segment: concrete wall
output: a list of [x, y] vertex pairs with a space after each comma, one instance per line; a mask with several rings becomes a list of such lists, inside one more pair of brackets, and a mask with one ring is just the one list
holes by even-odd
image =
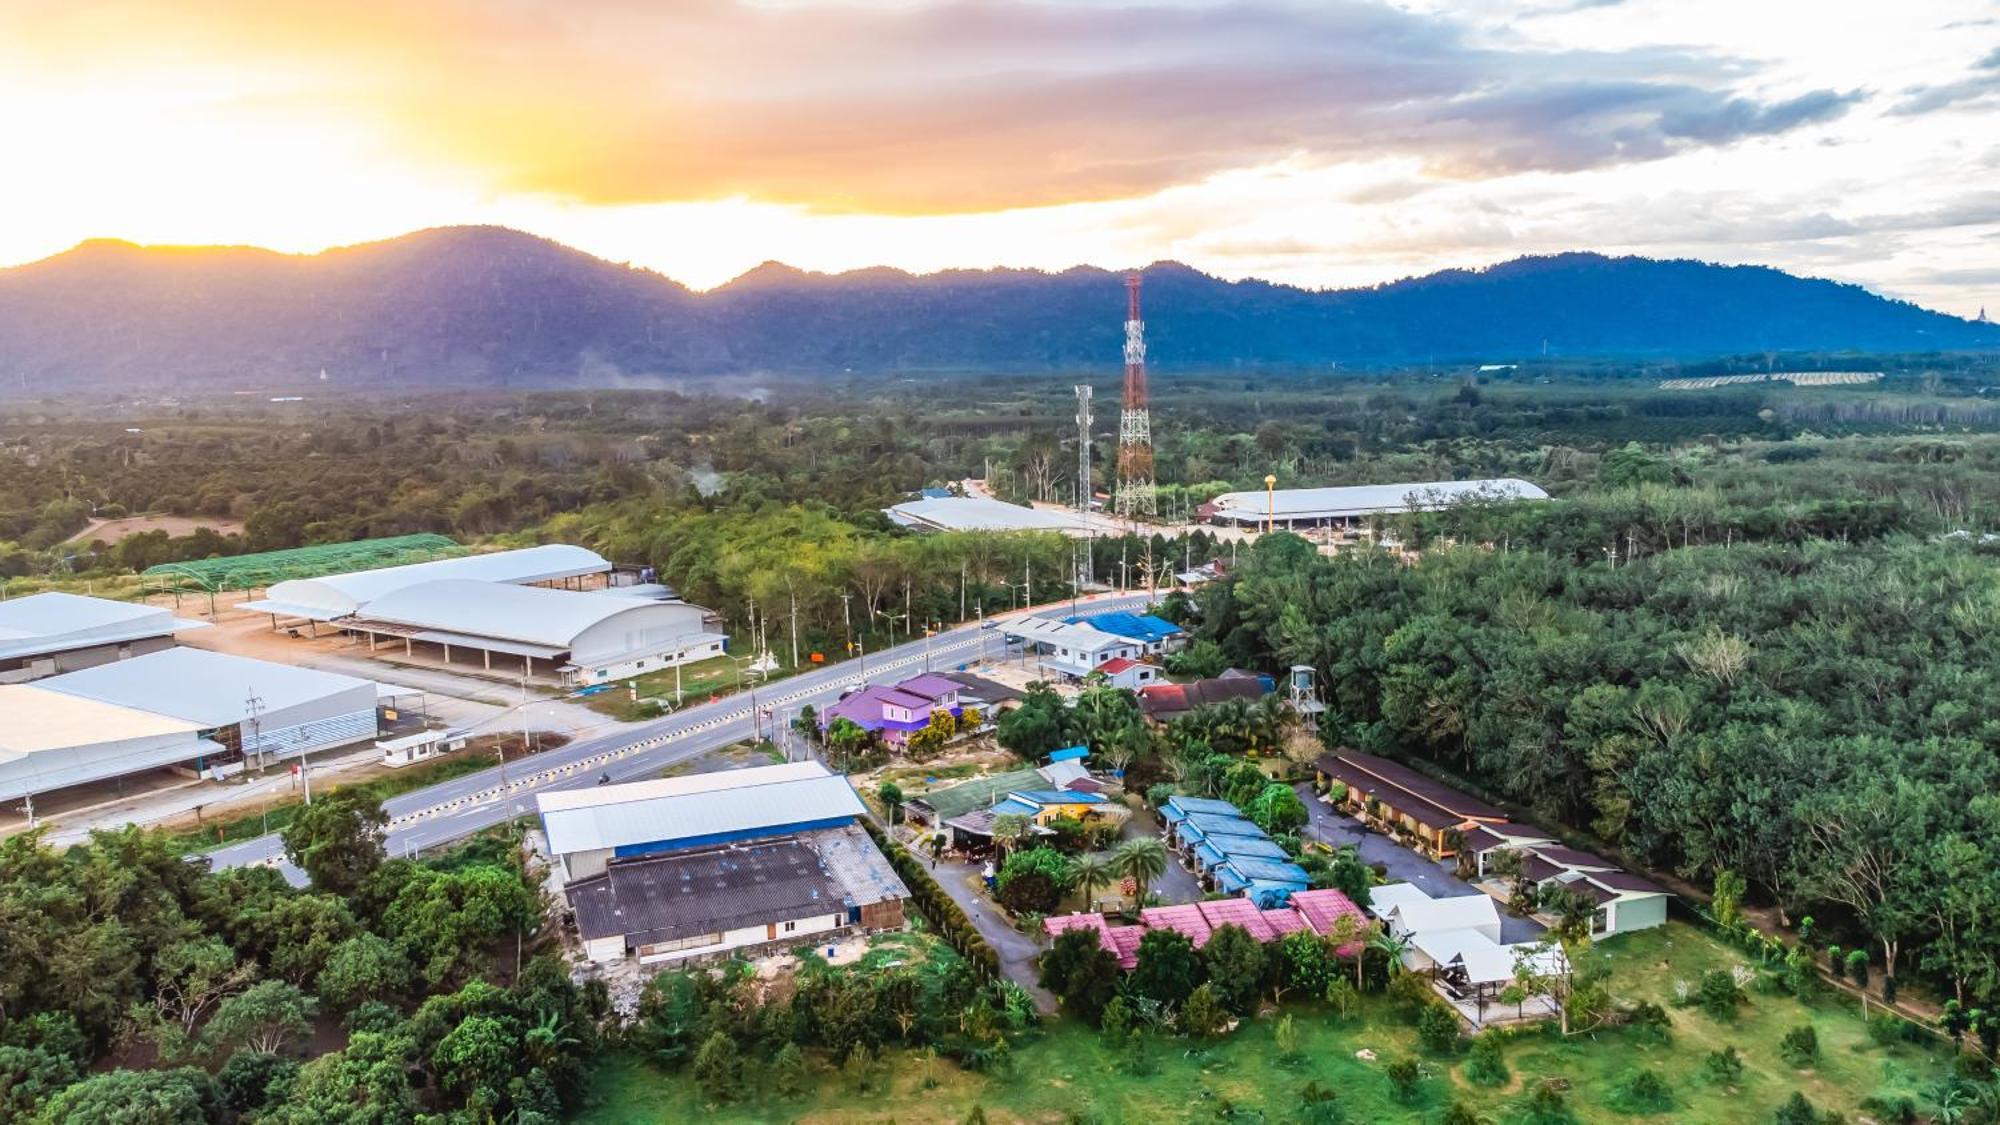
[[565, 883], [570, 882], [604, 873], [608, 862], [615, 854], [613, 849], [597, 849], [563, 854], [560, 858], [565, 874]]
[[0, 683], [23, 683], [46, 677], [104, 665], [174, 647], [174, 640], [170, 635], [76, 648], [61, 652], [0, 661]]
[[1607, 905], [1608, 909], [1611, 933], [1622, 933], [1662, 926], [1667, 920], [1667, 898], [1663, 895], [1627, 900], [1617, 900]]
[[637, 950], [641, 964], [651, 964], [703, 956], [768, 943], [802, 939], [844, 928], [847, 924], [845, 914], [828, 914], [799, 919], [777, 920], [723, 932], [719, 941], [677, 950], [648, 952], [647, 946]]

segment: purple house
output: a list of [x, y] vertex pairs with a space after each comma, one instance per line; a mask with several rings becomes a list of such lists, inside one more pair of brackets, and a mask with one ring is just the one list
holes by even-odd
[[922, 729], [928, 724], [932, 710], [943, 708], [957, 718], [963, 712], [957, 696], [961, 685], [940, 675], [924, 674], [890, 685], [867, 685], [821, 711], [819, 720], [822, 731], [840, 718], [846, 718], [890, 744], [899, 746], [905, 743], [912, 732]]

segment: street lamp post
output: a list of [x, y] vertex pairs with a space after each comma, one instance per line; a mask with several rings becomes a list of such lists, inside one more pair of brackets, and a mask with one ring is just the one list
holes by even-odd
[[1275, 531], [1275, 485], [1277, 481], [1275, 474], [1267, 474], [1264, 482], [1267, 489], [1267, 534]]

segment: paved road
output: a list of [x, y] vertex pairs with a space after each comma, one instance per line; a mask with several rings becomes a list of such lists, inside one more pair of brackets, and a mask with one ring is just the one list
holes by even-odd
[[[1457, 876], [1454, 870], [1401, 846], [1381, 833], [1366, 830], [1359, 822], [1321, 801], [1308, 782], [1297, 787], [1310, 817], [1303, 834], [1335, 847], [1353, 844], [1364, 863], [1386, 867], [1388, 881], [1410, 882], [1436, 899], [1485, 893]], [[1503, 943], [1532, 942], [1544, 932], [1544, 927], [1531, 919], [1516, 917], [1500, 910]]]
[[[643, 778], [752, 736], [751, 707], [776, 709], [778, 722], [787, 722], [803, 704], [821, 707], [837, 699], [841, 691], [862, 681], [864, 671], [858, 662], [846, 662], [779, 681], [762, 690], [689, 707], [666, 718], [536, 755], [528, 761], [482, 771], [392, 798], [382, 806], [390, 818], [384, 840], [391, 855], [414, 855], [457, 840], [513, 817], [534, 814], [534, 793], [590, 786], [604, 776], [615, 782]], [[910, 641], [867, 657], [865, 675], [870, 681], [913, 674], [925, 668], [948, 669], [1003, 652], [1001, 632], [967, 624], [941, 633], [926, 641]], [[275, 865], [293, 882], [303, 884], [304, 874], [286, 860], [276, 833], [248, 839], [207, 853], [216, 869], [255, 864]], [[1111, 594], [1081, 600], [1091, 611], [1128, 610], [1146, 604], [1145, 594]], [[1034, 610], [1035, 616], [1064, 616], [1071, 612], [1071, 601]], [[768, 732], [772, 720], [766, 717], [759, 725]]]
[[998, 955], [1004, 976], [1025, 988], [1045, 1015], [1053, 1014], [1057, 1007], [1056, 998], [1039, 984], [1038, 959], [1044, 948], [1038, 935], [1025, 934], [1011, 926], [983, 887], [983, 860], [969, 863], [940, 859], [932, 869], [933, 876], [950, 897], [956, 901]]

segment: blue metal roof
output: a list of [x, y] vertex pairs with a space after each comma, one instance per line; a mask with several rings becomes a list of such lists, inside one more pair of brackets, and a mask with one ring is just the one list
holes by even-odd
[[1244, 856], [1232, 856], [1223, 863], [1221, 870], [1233, 872], [1248, 882], [1275, 882], [1309, 884], [1310, 876], [1297, 865], [1286, 861]]
[[1011, 796], [991, 807], [991, 812], [995, 815], [1016, 815], [1033, 816], [1041, 810], [1038, 806], [1021, 801]]
[[1241, 816], [1240, 811], [1231, 803], [1218, 799], [1179, 795], [1171, 797], [1163, 804], [1163, 814], [1176, 821], [1190, 814], [1216, 814], [1230, 816]]
[[1051, 763], [1074, 760], [1081, 760], [1087, 758], [1089, 754], [1088, 747], [1083, 745], [1062, 748], [1054, 751], [1049, 755]]
[[1202, 813], [1194, 813], [1185, 817], [1180, 830], [1196, 842], [1213, 835], [1265, 837], [1265, 832], [1253, 823], [1244, 817]]
[[1123, 611], [1111, 611], [1097, 614], [1068, 618], [1070, 624], [1083, 624], [1107, 633], [1153, 643], [1181, 634], [1182, 630], [1177, 626], [1154, 615], [1144, 615]]

